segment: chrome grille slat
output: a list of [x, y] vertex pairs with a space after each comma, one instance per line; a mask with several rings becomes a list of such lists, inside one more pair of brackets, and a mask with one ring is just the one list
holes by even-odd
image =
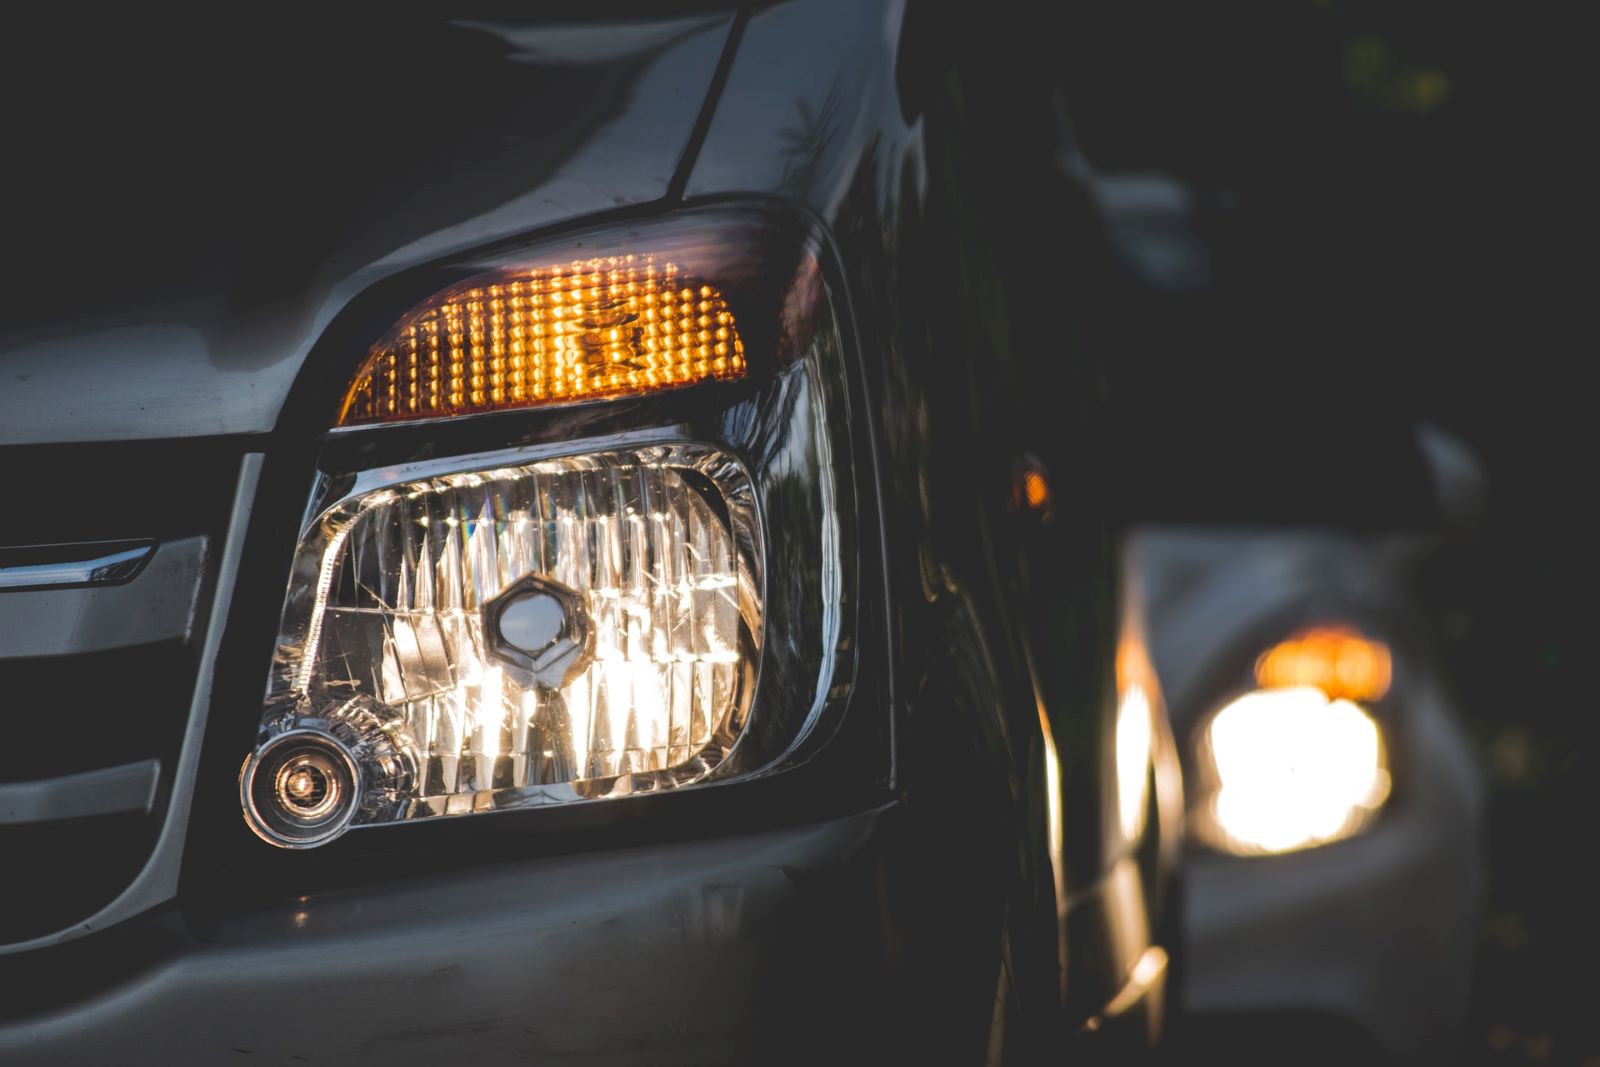
[[156, 549], [153, 543], [110, 543], [96, 542], [84, 544], [42, 545], [0, 549], [0, 592], [40, 588], [57, 588], [65, 586], [110, 584], [125, 581], [135, 577]]
[[217, 656], [262, 467], [262, 454], [166, 447], [148, 451], [171, 461], [153, 473], [194, 474], [193, 480], [138, 480], [145, 492], [118, 481], [95, 501], [86, 501], [52, 482], [48, 472], [72, 470], [67, 452], [43, 454], [49, 465], [28, 469], [38, 491], [59, 503], [31, 528], [16, 512], [0, 518], [5, 543], [26, 543], [27, 533], [68, 543], [76, 527], [92, 537], [143, 525], [158, 543], [143, 570], [124, 584], [0, 591], [0, 677], [11, 697], [0, 718], [13, 743], [0, 752], [0, 852], [29, 877], [9, 880], [0, 891], [0, 956], [25, 953], [90, 935], [172, 900], [177, 887]]
[[160, 762], [153, 758], [120, 766], [43, 780], [0, 784], [0, 825], [36, 823], [127, 813], [145, 814], [151, 810], [160, 778]]
[[79, 585], [75, 588], [0, 589], [0, 660], [52, 656], [70, 656], [188, 637], [204, 573], [208, 539], [203, 536], [193, 536], [147, 546], [144, 566], [133, 580], [113, 585]]

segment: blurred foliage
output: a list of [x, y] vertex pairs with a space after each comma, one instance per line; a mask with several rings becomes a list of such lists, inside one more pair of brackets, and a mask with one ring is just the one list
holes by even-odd
[[1345, 81], [1350, 100], [1357, 107], [1365, 106], [1396, 114], [1426, 115], [1445, 103], [1450, 94], [1450, 79], [1442, 71], [1414, 66], [1397, 57], [1381, 37], [1361, 35], [1346, 40], [1344, 46]]

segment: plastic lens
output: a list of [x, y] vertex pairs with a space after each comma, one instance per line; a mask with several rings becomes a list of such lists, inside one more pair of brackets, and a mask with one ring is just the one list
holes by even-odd
[[[443, 429], [436, 440], [374, 427], [329, 440], [290, 577], [256, 745], [259, 754], [288, 732], [319, 732], [348, 750], [360, 772], [350, 827], [594, 800], [779, 772], [803, 760], [836, 729], [850, 695], [855, 667], [855, 496], [845, 353], [812, 236], [762, 210], [700, 209], [624, 230], [601, 229], [442, 268], [468, 278], [401, 321], [401, 331], [450, 303], [524, 272], [527, 264], [624, 260], [644, 247], [700, 283], [688, 287], [710, 349], [673, 356], [690, 377], [617, 378], [627, 388], [653, 389], [742, 376], [741, 388], [686, 390], [648, 405], [598, 406], [580, 415], [548, 411]], [[479, 407], [468, 322], [465, 406], [378, 414], [366, 422], [496, 411], [517, 394], [510, 364], [484, 364], [485, 399]], [[442, 458], [446, 441], [521, 441], [519, 448]], [[291, 774], [283, 779], [285, 803], [307, 803], [316, 783]], [[381, 368], [352, 387], [387, 394], [392, 381]], [[632, 395], [603, 389], [565, 392], [565, 400]]]
[[575, 261], [565, 265], [498, 271], [438, 295], [413, 312], [375, 345], [352, 381], [336, 420], [339, 426], [478, 413], [648, 393], [707, 381], [737, 378], [747, 373], [743, 340], [724, 296], [709, 284], [654, 256], [633, 254]]
[[[739, 737], [760, 643], [760, 559], [748, 475], [716, 449], [685, 445], [596, 453], [429, 477], [362, 494], [335, 508], [300, 547], [301, 566], [316, 568], [315, 592], [285, 708], [269, 721], [269, 731], [303, 729], [328, 717], [324, 709], [356, 694], [370, 701], [369, 719], [401, 760], [411, 787], [387, 810], [368, 812], [362, 822], [472, 811], [523, 801], [605, 795], [675, 785], [705, 775]], [[286, 763], [276, 773], [274, 803], [289, 812], [325, 803], [323, 767], [310, 760]]]

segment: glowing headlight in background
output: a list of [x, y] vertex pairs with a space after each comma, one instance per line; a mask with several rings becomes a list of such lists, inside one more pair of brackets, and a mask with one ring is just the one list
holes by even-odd
[[1376, 723], [1366, 711], [1351, 701], [1331, 698], [1314, 686], [1253, 691], [1220, 708], [1203, 728], [1200, 756], [1213, 789], [1194, 814], [1193, 831], [1209, 846], [1236, 854], [1263, 854], [1287, 852], [1332, 842], [1352, 835], [1364, 827], [1389, 794], [1390, 780], [1382, 737]]

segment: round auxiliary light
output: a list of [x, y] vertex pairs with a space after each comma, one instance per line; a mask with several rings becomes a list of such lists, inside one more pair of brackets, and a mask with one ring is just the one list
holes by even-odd
[[316, 730], [293, 730], [273, 738], [245, 763], [241, 776], [241, 797], [251, 830], [271, 843], [290, 848], [309, 847], [327, 841], [344, 830], [360, 804], [360, 776], [354, 759], [344, 745], [330, 735]]

